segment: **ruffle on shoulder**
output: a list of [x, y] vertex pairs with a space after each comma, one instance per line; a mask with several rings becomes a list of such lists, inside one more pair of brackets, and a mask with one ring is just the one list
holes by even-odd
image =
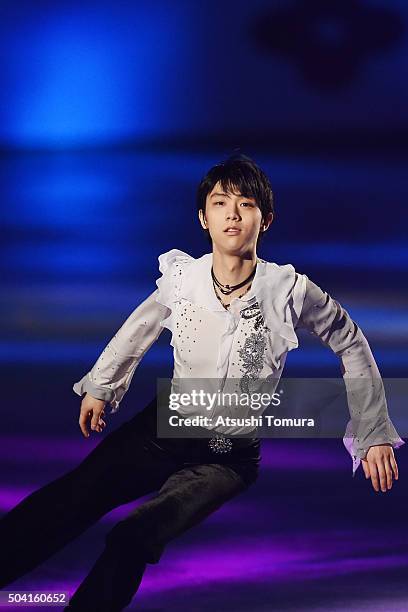
[[[184, 273], [186, 265], [190, 264], [194, 259], [192, 256], [178, 249], [172, 249], [158, 256], [159, 265], [159, 270], [162, 276], [156, 280], [158, 291], [155, 300], [170, 309], [170, 314], [160, 322], [160, 326], [169, 329], [173, 333], [173, 311], [176, 303], [180, 297]], [[172, 339], [170, 343], [174, 347]]]
[[306, 290], [306, 279], [304, 275], [297, 273], [292, 264], [280, 265], [265, 261], [265, 269], [260, 283], [256, 290], [256, 295], [268, 329], [267, 340], [270, 345], [266, 354], [272, 363], [273, 369], [279, 369], [283, 366], [282, 359], [285, 354], [299, 346], [298, 338], [294, 329], [301, 312]]

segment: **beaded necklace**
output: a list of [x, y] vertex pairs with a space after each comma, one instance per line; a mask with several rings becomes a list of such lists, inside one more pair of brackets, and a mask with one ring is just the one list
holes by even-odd
[[[217, 290], [218, 289], [214, 282], [213, 283], [213, 284], [216, 296], [225, 309], [227, 309], [230, 307], [230, 303], [226, 304], [222, 301], [221, 297], [218, 295]], [[245, 291], [237, 297], [239, 298], [243, 297], [250, 289], [252, 285], [252, 283], [250, 283]]]
[[[229, 295], [235, 290], [245, 285], [255, 274], [257, 266], [257, 263], [256, 263], [253, 270], [247, 278], [243, 281], [235, 285], [223, 284], [219, 282], [215, 275], [212, 266], [211, 269], [211, 273], [213, 282], [213, 286], [215, 291], [216, 296], [225, 309], [229, 308], [230, 304], [225, 304], [222, 300], [218, 293], [218, 290], [222, 292], [225, 295]], [[252, 283], [250, 283], [244, 292], [238, 296], [238, 299], [244, 296], [248, 292], [252, 285]]]

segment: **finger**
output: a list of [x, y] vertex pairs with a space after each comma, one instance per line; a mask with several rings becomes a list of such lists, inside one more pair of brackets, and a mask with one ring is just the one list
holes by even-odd
[[84, 437], [89, 437], [89, 433], [87, 427], [87, 421], [90, 414], [89, 412], [81, 411], [79, 419], [79, 425]]
[[376, 492], [380, 491], [379, 490], [379, 480], [377, 468], [376, 463], [372, 462], [371, 462], [369, 466], [370, 468], [370, 472], [372, 483], [372, 485]]
[[370, 471], [369, 466], [367, 461], [364, 460], [363, 459], [361, 463], [365, 474], [366, 479], [368, 479], [370, 476]]
[[386, 457], [384, 463], [385, 470], [386, 476], [387, 489], [391, 489], [392, 488], [392, 484], [393, 478], [391, 466], [389, 459], [389, 457]]
[[96, 415], [97, 421], [95, 428], [96, 430], [100, 430], [100, 428], [104, 427], [106, 424], [104, 420], [102, 419], [100, 415]]
[[385, 468], [384, 463], [384, 458], [380, 457], [377, 461], [377, 467], [379, 474], [381, 491], [386, 493], [387, 489], [387, 480]]
[[106, 423], [100, 418], [97, 425], [96, 431], [101, 432], [104, 428], [106, 425]]
[[394, 475], [395, 479], [398, 480], [398, 467], [395, 458], [394, 454], [392, 453], [390, 457], [390, 462]]
[[100, 412], [99, 411], [93, 410], [93, 414], [91, 422], [91, 429], [96, 430], [97, 428], [100, 416]]

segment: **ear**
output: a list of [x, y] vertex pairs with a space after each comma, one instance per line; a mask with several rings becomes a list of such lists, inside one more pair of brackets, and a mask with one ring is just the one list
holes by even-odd
[[267, 216], [265, 221], [262, 221], [260, 227], [261, 231], [265, 232], [271, 224], [273, 219], [273, 214], [271, 211]]
[[204, 213], [203, 212], [201, 208], [198, 213], [199, 215], [199, 219], [201, 224], [204, 229], [207, 229], [207, 224]]

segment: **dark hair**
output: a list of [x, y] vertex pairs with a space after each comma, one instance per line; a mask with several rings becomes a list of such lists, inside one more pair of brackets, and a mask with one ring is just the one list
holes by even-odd
[[[201, 181], [197, 189], [196, 198], [197, 210], [202, 210], [205, 214], [206, 200], [207, 196], [219, 181], [225, 193], [231, 193], [236, 191], [245, 197], [249, 197], [254, 198], [261, 211], [263, 221], [265, 221], [268, 213], [272, 212], [275, 217], [273, 192], [268, 178], [266, 175], [252, 159], [241, 153], [231, 155], [225, 160], [212, 167]], [[205, 234], [208, 241], [212, 244], [211, 237], [208, 230], [203, 228]], [[258, 238], [257, 247], [264, 233], [260, 232]]]

